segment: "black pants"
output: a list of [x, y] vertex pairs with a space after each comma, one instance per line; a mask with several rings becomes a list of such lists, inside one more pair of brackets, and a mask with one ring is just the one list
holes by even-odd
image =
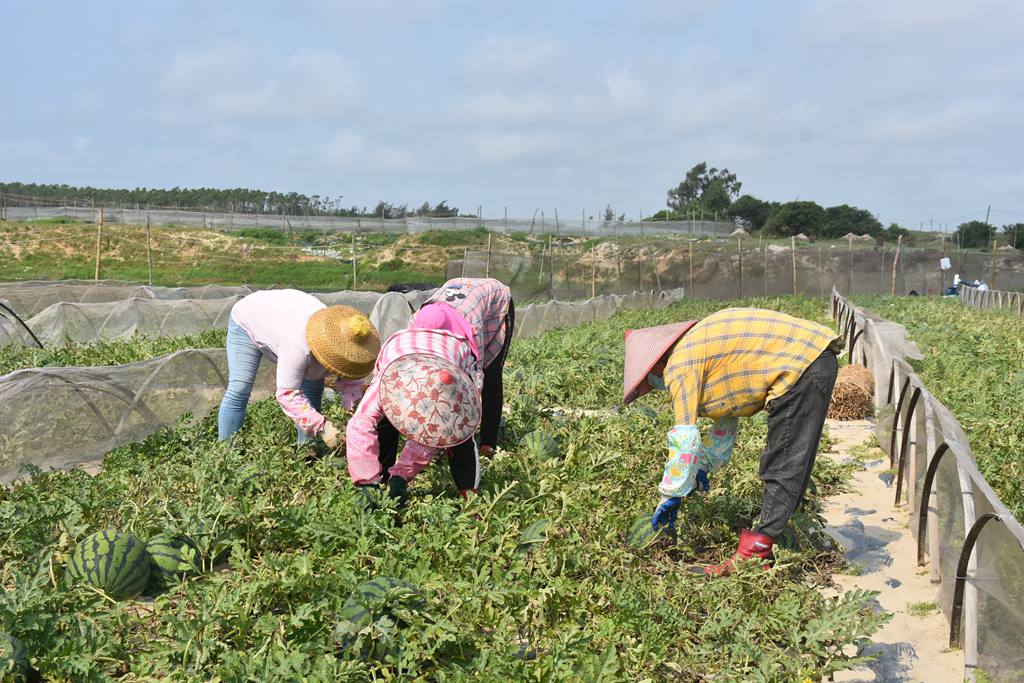
[[838, 370], [838, 363], [834, 353], [827, 349], [807, 368], [796, 383], [784, 395], [766, 404], [768, 429], [767, 445], [761, 457], [759, 475], [764, 483], [765, 490], [758, 531], [774, 538], [780, 535], [802, 500], [808, 486]]
[[[483, 370], [482, 408], [479, 444], [496, 447], [503, 404], [503, 368], [513, 334], [515, 320], [514, 305], [511, 299], [505, 319], [505, 338], [498, 356]], [[475, 437], [461, 444], [448, 449], [450, 471], [457, 488], [462, 490], [479, 488], [480, 471], [479, 451]], [[386, 418], [382, 418], [377, 426], [379, 449], [379, 460], [385, 480], [397, 459], [400, 433]]]

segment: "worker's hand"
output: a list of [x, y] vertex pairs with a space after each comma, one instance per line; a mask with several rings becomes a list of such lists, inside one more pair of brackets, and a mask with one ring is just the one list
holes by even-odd
[[321, 434], [321, 438], [327, 446], [333, 450], [338, 449], [342, 443], [342, 433], [329, 421], [327, 421]]
[[707, 473], [704, 469], [699, 469], [696, 476], [696, 485], [695, 490], [699, 491], [708, 492], [710, 489], [710, 484]]
[[489, 458], [493, 457], [494, 447], [487, 445], [480, 445], [479, 452], [481, 456]]
[[681, 502], [681, 498], [675, 497], [665, 497], [657, 508], [652, 518], [652, 526], [655, 531], [668, 527], [674, 529], [678, 514], [679, 509]]
[[389, 496], [401, 507], [405, 505], [409, 497], [408, 490], [408, 483], [406, 479], [400, 476], [393, 476], [388, 480]]

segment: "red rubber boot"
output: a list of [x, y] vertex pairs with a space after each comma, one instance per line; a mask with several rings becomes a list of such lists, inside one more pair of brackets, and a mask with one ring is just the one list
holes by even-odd
[[757, 558], [763, 560], [762, 568], [766, 570], [770, 567], [770, 562], [774, 560], [772, 549], [775, 541], [772, 537], [746, 529], [742, 529], [738, 547], [732, 558], [721, 564], [713, 565], [696, 565], [687, 568], [687, 572], [712, 576], [722, 576], [732, 572], [736, 561]]

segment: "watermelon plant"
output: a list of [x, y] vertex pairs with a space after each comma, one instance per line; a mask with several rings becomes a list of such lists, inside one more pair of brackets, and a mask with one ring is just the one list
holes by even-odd
[[[767, 427], [761, 417], [744, 420], [733, 461], [714, 478], [712, 491], [686, 500], [675, 539], [626, 548], [629, 521], [653, 512], [671, 411], [664, 395], [646, 396], [636, 408], [620, 409], [622, 330], [704, 315], [715, 303], [685, 302], [661, 311], [629, 311], [606, 321], [513, 343], [507, 366], [506, 436], [484, 470], [480, 495], [462, 500], [442, 459], [414, 480], [398, 526], [395, 507], [384, 494], [370, 511], [360, 504], [341, 453], [308, 460], [294, 442], [294, 428], [273, 400], [252, 403], [245, 427], [231, 443], [217, 442], [214, 416], [168, 429], [109, 453], [96, 477], [77, 470], [34, 473], [31, 479], [0, 490], [0, 630], [19, 639], [32, 665], [49, 679], [70, 681], [143, 680], [603, 680], [764, 681], [819, 680], [866, 660], [853, 652], [885, 621], [864, 592], [826, 598], [817, 588], [842, 556], [817, 531], [819, 498], [841, 486], [848, 472], [820, 457], [813, 473], [819, 487], [796, 523], [805, 542], [780, 550], [772, 572], [742, 571], [723, 579], [680, 578], [683, 563], [720, 559], [734, 548], [736, 530], [758, 514], [762, 489], [756, 470]], [[140, 538], [184, 534], [194, 541], [205, 571], [154, 596], [115, 602], [102, 592], [59, 580], [81, 541], [103, 529], [129, 530]], [[565, 445], [553, 460], [540, 459], [519, 437], [539, 429]], [[744, 302], [822, 319], [821, 302], [764, 299]], [[353, 620], [361, 585], [380, 576], [403, 582], [358, 603], [370, 618]], [[347, 415], [330, 403], [328, 416], [341, 427]]]

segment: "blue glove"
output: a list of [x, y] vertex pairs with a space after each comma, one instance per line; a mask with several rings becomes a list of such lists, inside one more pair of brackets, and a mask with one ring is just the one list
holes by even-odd
[[666, 527], [674, 529], [675, 523], [677, 519], [681, 498], [675, 497], [668, 498], [658, 506], [652, 518], [652, 528], [656, 531]]
[[696, 476], [696, 490], [706, 492], [708, 492], [710, 488], [710, 484], [706, 470], [699, 469]]

